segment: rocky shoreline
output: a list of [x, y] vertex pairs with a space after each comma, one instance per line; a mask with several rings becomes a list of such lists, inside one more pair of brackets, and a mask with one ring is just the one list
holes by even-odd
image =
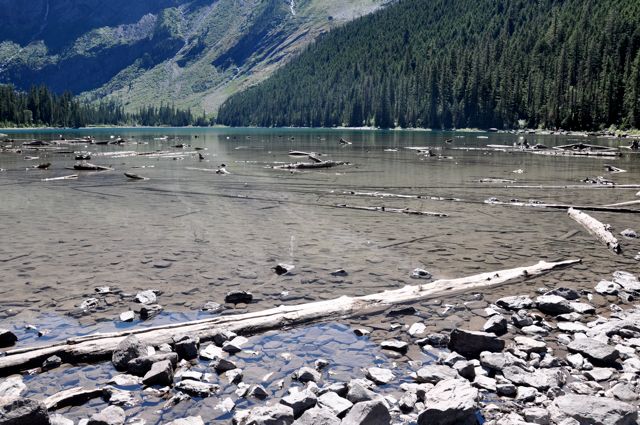
[[[412, 307], [391, 312], [396, 319], [386, 332], [388, 338], [376, 343], [394, 361], [389, 365], [373, 364], [361, 365], [360, 375], [347, 380], [332, 372], [333, 359], [307, 358], [286, 381], [282, 379], [267, 384], [245, 382], [241, 356], [256, 349], [248, 338], [221, 331], [211, 343], [202, 343], [187, 335], [159, 347], [148, 347], [132, 336], [123, 341], [113, 354], [109, 385], [68, 389], [47, 398], [25, 397], [28, 382], [20, 376], [11, 376], [0, 382], [0, 424], [113, 425], [152, 423], [130, 411], [137, 398], [156, 397], [163, 400], [162, 409], [170, 410], [187, 400], [216, 399], [216, 408], [228, 416], [225, 422], [239, 425], [294, 424], [349, 424], [490, 425], [551, 424], [555, 425], [606, 424], [626, 425], [638, 423], [640, 383], [640, 306], [633, 304], [640, 293], [640, 282], [634, 274], [616, 271], [611, 279], [598, 282], [593, 291], [578, 291], [567, 288], [540, 291], [537, 297], [523, 295], [500, 298], [482, 308], [486, 318], [481, 331], [459, 328], [449, 332], [429, 332], [428, 324], [418, 321], [408, 325]], [[92, 399], [101, 399], [109, 406], [76, 422], [56, 412], [63, 407], [82, 405]], [[179, 425], [209, 424], [214, 418], [186, 415], [157, 423]], [[64, 362], [53, 356], [26, 376], [53, 373]], [[369, 337], [369, 328], [353, 328], [352, 339], [343, 339], [347, 345]], [[238, 408], [242, 399], [251, 399], [250, 408]], [[426, 353], [429, 360], [415, 360], [415, 352]]]

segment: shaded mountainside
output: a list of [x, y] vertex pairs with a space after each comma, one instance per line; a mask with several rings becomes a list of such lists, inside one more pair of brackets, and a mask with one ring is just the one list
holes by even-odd
[[534, 2], [527, 0], [402, 0], [378, 12], [359, 19], [325, 36], [266, 81], [230, 98], [219, 110], [218, 122], [230, 125], [289, 126], [357, 126], [447, 128], [540, 126], [573, 129], [590, 129], [609, 126], [640, 127], [640, 3], [636, 0], [542, 0]]
[[23, 90], [33, 85], [45, 84], [57, 92], [69, 90], [91, 101], [106, 100], [122, 101], [127, 110], [135, 110], [143, 105], [173, 103], [180, 107], [192, 107], [196, 111], [214, 112], [222, 101], [234, 92], [264, 79], [323, 32], [377, 9], [384, 0], [243, 0], [109, 0], [31, 0], [27, 2], [0, 0], [0, 83], [11, 83]]

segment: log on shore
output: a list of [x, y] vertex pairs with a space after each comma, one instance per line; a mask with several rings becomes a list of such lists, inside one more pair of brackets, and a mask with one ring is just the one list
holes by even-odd
[[604, 224], [596, 219], [581, 211], [573, 208], [568, 209], [568, 215], [584, 227], [590, 233], [595, 236], [613, 252], [616, 254], [620, 254], [623, 250], [617, 240]]
[[291, 306], [281, 306], [263, 311], [227, 316], [222, 316], [190, 322], [173, 324], [149, 328], [142, 328], [110, 333], [101, 333], [70, 339], [65, 342], [46, 346], [21, 348], [8, 351], [0, 359], [0, 376], [25, 370], [31, 367], [38, 366], [47, 358], [53, 355], [58, 355], [67, 363], [108, 359], [119, 342], [128, 336], [134, 334], [141, 340], [150, 345], [158, 345], [172, 342], [175, 336], [187, 334], [203, 341], [211, 340], [220, 330], [227, 330], [246, 335], [318, 321], [334, 320], [338, 318], [358, 315], [379, 313], [394, 305], [411, 303], [465, 292], [482, 290], [509, 282], [520, 281], [581, 262], [581, 260], [567, 260], [558, 262], [548, 262], [542, 261], [534, 265], [483, 273], [467, 277], [454, 279], [443, 279], [420, 285], [409, 286], [366, 296], [356, 297], [345, 296], [335, 299]]

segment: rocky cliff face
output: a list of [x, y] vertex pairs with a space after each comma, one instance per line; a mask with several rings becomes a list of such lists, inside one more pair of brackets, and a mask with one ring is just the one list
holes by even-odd
[[238, 90], [263, 79], [321, 34], [334, 27], [381, 7], [383, 0], [113, 0], [32, 0], [18, 3], [13, 0], [0, 0], [0, 82], [16, 84], [20, 89], [43, 82], [57, 91], [70, 90], [91, 100], [115, 97], [122, 100], [129, 110], [148, 103], [172, 102], [179, 106], [214, 112], [221, 101]]

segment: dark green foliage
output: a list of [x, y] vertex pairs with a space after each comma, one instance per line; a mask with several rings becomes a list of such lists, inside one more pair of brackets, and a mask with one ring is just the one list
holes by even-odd
[[575, 129], [592, 129], [613, 126], [640, 128], [640, 3], [636, 0], [436, 0], [401, 0], [395, 4], [373, 15], [362, 18], [330, 33], [265, 82], [232, 97], [219, 108], [218, 122], [229, 125], [288, 126], [355, 126], [449, 128], [480, 127], [514, 128], [520, 126]]
[[0, 85], [0, 127], [14, 126], [18, 127], [41, 126], [70, 127], [83, 127], [89, 125], [133, 125], [156, 126], [162, 125], [179, 126], [185, 126], [192, 125], [205, 126], [214, 124], [205, 117], [193, 117], [191, 110], [183, 110], [167, 105], [144, 107], [134, 114], [125, 113], [121, 105], [113, 101], [96, 104], [85, 103], [73, 98], [70, 92], [65, 92], [60, 96], [49, 90], [46, 86], [32, 87], [29, 92], [19, 92], [9, 85]]

